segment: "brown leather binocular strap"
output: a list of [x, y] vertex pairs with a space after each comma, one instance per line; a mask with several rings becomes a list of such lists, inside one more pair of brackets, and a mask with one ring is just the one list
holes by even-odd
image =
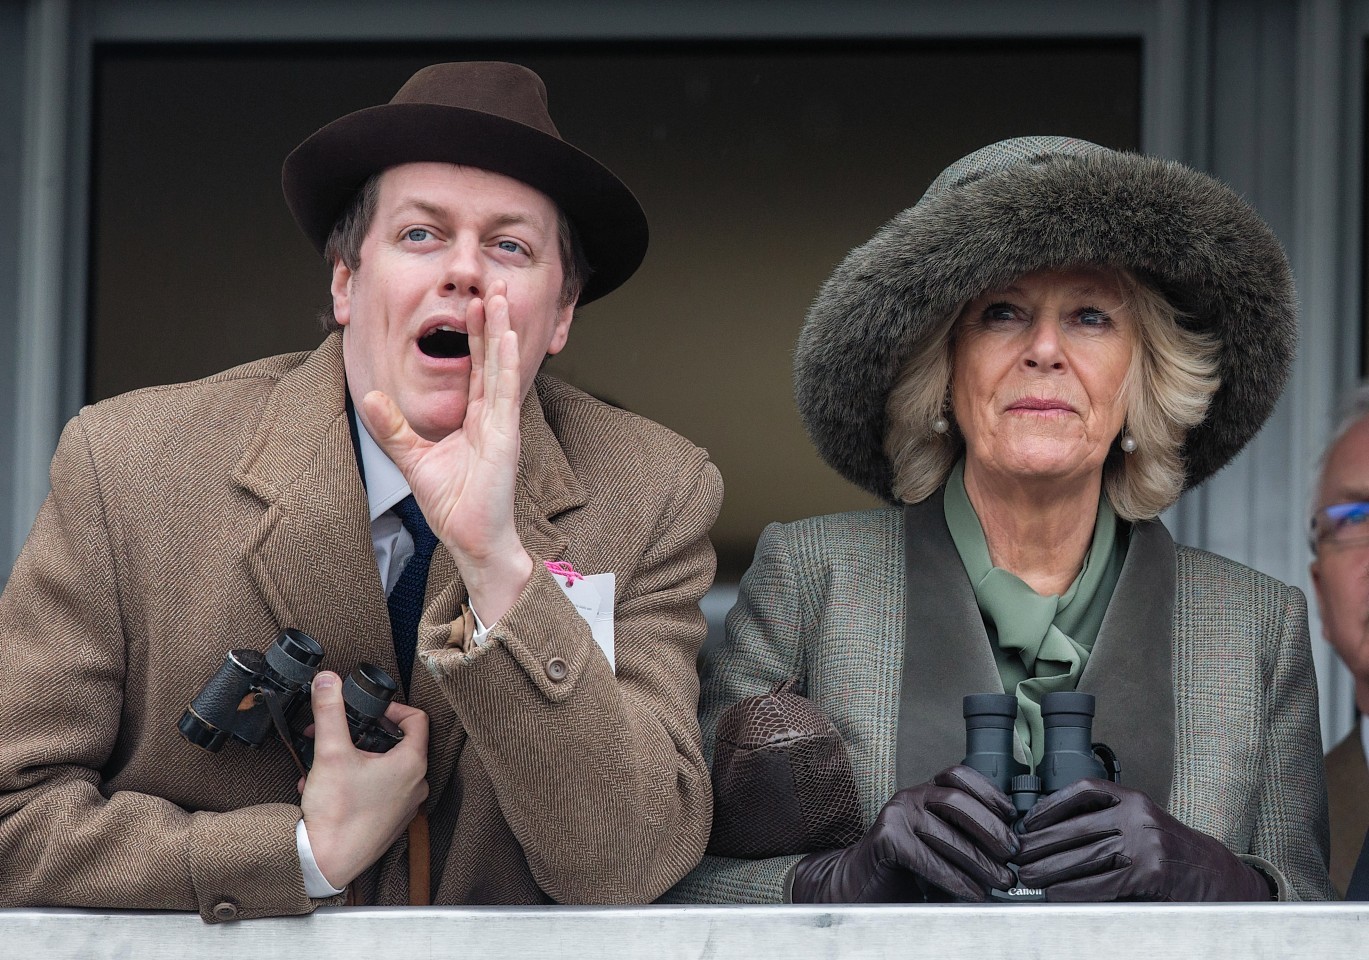
[[415, 815], [408, 828], [409, 885], [410, 897], [410, 905], [422, 906], [431, 905], [430, 879], [431, 863], [429, 836], [429, 824], [426, 812], [420, 809]]
[[[431, 866], [428, 817], [423, 810], [419, 810], [407, 828], [408, 846], [410, 906], [431, 906], [430, 877]], [[350, 907], [366, 905], [354, 883], [347, 886], [345, 904]]]

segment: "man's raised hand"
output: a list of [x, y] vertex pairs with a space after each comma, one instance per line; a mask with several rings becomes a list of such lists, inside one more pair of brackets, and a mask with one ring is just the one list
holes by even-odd
[[503, 280], [494, 282], [485, 298], [471, 301], [466, 314], [471, 363], [466, 409], [463, 424], [438, 442], [417, 435], [393, 400], [376, 390], [361, 399], [366, 424], [376, 442], [403, 473], [431, 529], [453, 555], [472, 603], [486, 623], [493, 623], [507, 611], [532, 576], [533, 564], [518, 536], [514, 522], [513, 503], [519, 451], [519, 414], [523, 393], [517, 332], [512, 330]]

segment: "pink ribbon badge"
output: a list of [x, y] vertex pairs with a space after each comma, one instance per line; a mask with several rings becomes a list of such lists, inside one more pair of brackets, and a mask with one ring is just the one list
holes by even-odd
[[567, 587], [572, 586], [576, 580], [581, 580], [585, 579], [584, 575], [575, 570], [570, 562], [564, 561], [544, 561], [544, 565], [551, 574], [565, 577]]

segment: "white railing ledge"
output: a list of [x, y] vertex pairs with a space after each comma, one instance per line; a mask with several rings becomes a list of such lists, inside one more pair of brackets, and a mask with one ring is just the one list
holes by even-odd
[[946, 905], [821, 907], [807, 906], [468, 907], [322, 909], [307, 917], [265, 919], [207, 925], [191, 914], [53, 909], [0, 909], [0, 956], [38, 960], [115, 958], [224, 960], [422, 960], [451, 957], [616, 960], [620, 958], [835, 958], [895, 957], [899, 960], [1025, 960], [1108, 960], [1212, 957], [1255, 958], [1344, 958], [1369, 956], [1369, 903], [1237, 904]]

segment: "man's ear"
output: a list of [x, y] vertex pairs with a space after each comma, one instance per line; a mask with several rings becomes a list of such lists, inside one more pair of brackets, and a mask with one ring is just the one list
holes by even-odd
[[334, 261], [330, 289], [333, 306], [333, 316], [339, 325], [345, 327], [350, 321], [350, 299], [354, 271], [345, 264], [340, 257]]
[[575, 304], [571, 303], [558, 308], [558, 313], [554, 323], [553, 333], [546, 352], [548, 356], [558, 354], [564, 347], [568, 339], [569, 330], [574, 317]]

